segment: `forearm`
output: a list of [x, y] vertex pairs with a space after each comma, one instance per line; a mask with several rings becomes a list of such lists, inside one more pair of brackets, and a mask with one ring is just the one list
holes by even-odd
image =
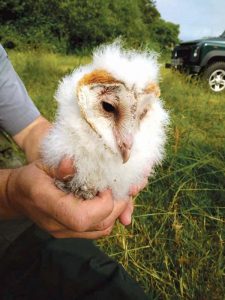
[[[40, 116], [33, 122], [13, 137], [14, 141], [18, 144], [25, 153], [28, 161], [29, 162], [33, 161], [40, 158], [39, 149], [42, 140], [49, 130], [50, 124], [46, 119]], [[0, 169], [0, 219], [9, 219], [14, 218], [20, 215], [9, 205], [8, 198], [9, 182], [12, 174], [16, 174], [18, 170], [8, 169]], [[14, 192], [16, 198], [17, 196], [18, 191], [16, 188]]]
[[46, 119], [41, 116], [40, 116], [32, 123], [20, 132], [17, 135], [13, 136], [14, 141], [18, 144], [25, 153], [28, 162], [31, 162], [35, 160], [40, 158], [40, 153], [39, 153], [41, 141], [48, 132], [51, 126], [51, 125]]
[[0, 219], [11, 219], [16, 217], [19, 215], [13, 209], [8, 206], [7, 197], [7, 187], [10, 175], [13, 170], [9, 169], [0, 169], [0, 210]]

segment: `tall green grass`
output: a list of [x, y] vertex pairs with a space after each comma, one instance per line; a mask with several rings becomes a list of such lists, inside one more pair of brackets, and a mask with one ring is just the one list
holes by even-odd
[[[125, 268], [144, 288], [150, 299], [225, 299], [225, 293], [225, 94], [212, 94], [202, 82], [191, 81], [183, 75], [162, 68], [161, 91], [166, 107], [170, 112], [171, 120], [165, 159], [162, 165], [157, 168], [155, 176], [149, 180], [149, 185], [135, 200], [135, 209], [132, 224], [126, 228], [117, 223], [112, 235], [97, 242], [105, 252], [123, 264]], [[59, 80], [63, 75], [79, 65], [89, 61], [88, 57], [66, 56], [31, 52], [27, 53], [10, 52], [10, 57], [17, 71], [24, 81], [31, 96], [43, 115], [52, 120], [55, 112], [56, 107], [53, 97], [55, 89]]]
[[33, 99], [43, 115], [48, 119], [53, 120], [56, 108], [56, 103], [54, 100], [54, 95], [55, 91], [60, 79], [66, 74], [71, 73], [75, 67], [84, 64], [88, 63], [90, 59], [84, 56], [64, 56], [51, 53], [38, 52], [34, 51], [24, 53], [18, 52], [11, 52], [10, 58], [16, 70], [22, 79], [26, 86], [32, 99]]

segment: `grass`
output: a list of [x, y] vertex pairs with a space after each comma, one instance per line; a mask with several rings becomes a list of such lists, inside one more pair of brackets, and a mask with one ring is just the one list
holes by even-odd
[[[161, 91], [166, 107], [170, 112], [171, 122], [168, 134], [166, 157], [162, 165], [157, 168], [155, 177], [150, 179], [148, 187], [135, 199], [136, 207], [131, 225], [127, 229], [117, 223], [112, 235], [97, 242], [107, 254], [119, 261], [140, 284], [144, 288], [150, 299], [197, 299], [201, 300], [210, 299], [224, 299], [225, 295], [225, 100], [224, 93], [219, 95], [211, 93], [201, 82], [191, 81], [183, 75], [162, 68]], [[56, 105], [52, 99], [59, 79], [78, 65], [89, 61], [89, 57], [65, 56], [43, 53], [23, 53], [11, 52], [10, 57], [16, 69], [23, 80], [32, 98], [44, 116], [53, 121]]]

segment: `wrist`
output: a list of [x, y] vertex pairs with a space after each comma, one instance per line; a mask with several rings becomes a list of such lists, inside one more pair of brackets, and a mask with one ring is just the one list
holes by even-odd
[[0, 170], [0, 177], [1, 181], [0, 190], [0, 219], [11, 219], [17, 217], [19, 214], [12, 208], [11, 203], [10, 195], [11, 183], [11, 178], [16, 170], [12, 169], [8, 169], [4, 170]]

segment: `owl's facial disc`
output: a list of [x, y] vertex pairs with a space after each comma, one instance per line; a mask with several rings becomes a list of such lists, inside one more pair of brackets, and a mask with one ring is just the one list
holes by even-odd
[[126, 163], [129, 159], [131, 153], [136, 132], [148, 111], [148, 103], [150, 98], [144, 95], [153, 93], [151, 89], [142, 92], [136, 91], [135, 87], [129, 88], [121, 81], [117, 80], [104, 70], [94, 70], [94, 71], [84, 76], [79, 82], [77, 90], [78, 103], [83, 119], [90, 127], [101, 139], [106, 147], [111, 150], [114, 154], [121, 156], [123, 163]]
[[135, 126], [135, 114], [133, 110], [133, 117], [132, 114], [132, 100], [136, 101], [128, 92], [124, 86], [110, 86], [110, 88], [105, 86], [101, 92], [99, 98], [102, 98], [101, 105], [102, 112], [105, 116], [112, 124], [112, 130], [117, 147], [120, 154], [124, 164], [128, 161], [130, 156], [134, 138]]

